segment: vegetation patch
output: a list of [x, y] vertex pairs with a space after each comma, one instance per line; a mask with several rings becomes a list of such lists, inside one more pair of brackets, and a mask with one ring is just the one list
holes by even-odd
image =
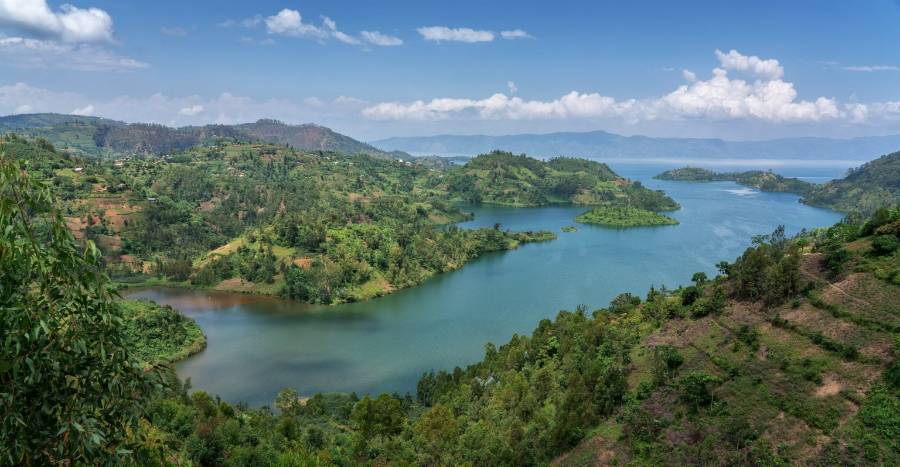
[[581, 223], [623, 228], [631, 227], [676, 225], [680, 223], [677, 220], [661, 214], [638, 208], [626, 206], [600, 206], [592, 209], [578, 216], [575, 220]]

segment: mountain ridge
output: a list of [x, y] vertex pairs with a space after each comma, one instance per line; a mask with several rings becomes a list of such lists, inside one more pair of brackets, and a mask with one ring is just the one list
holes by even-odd
[[428, 153], [457, 155], [464, 154], [473, 155], [497, 149], [543, 157], [549, 157], [565, 154], [596, 159], [613, 158], [684, 158], [705, 159], [728, 158], [823, 159], [843, 159], [864, 160], [872, 154], [883, 154], [895, 151], [900, 147], [900, 135], [873, 136], [844, 139], [817, 137], [784, 138], [756, 141], [732, 141], [716, 138], [659, 138], [640, 135], [626, 136], [599, 130], [584, 132], [529, 133], [493, 136], [487, 135], [441, 135], [422, 137], [395, 137], [372, 141], [371, 145], [387, 150], [400, 150], [419, 155]]
[[184, 150], [209, 140], [224, 138], [239, 141], [255, 141], [288, 145], [297, 149], [334, 151], [350, 154], [366, 154], [387, 158], [407, 158], [408, 153], [384, 151], [323, 126], [311, 123], [293, 125], [272, 119], [260, 119], [254, 122], [230, 125], [212, 124], [197, 126], [172, 127], [153, 123], [130, 123], [99, 117], [42, 113], [4, 116], [0, 118], [0, 132], [16, 132], [47, 139], [55, 145], [93, 156], [110, 156], [135, 154], [150, 155], [163, 155]]

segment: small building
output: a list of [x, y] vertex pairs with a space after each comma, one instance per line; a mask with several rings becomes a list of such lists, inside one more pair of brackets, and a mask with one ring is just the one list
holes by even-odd
[[83, 167], [75, 167], [73, 172], [80, 173], [83, 171]]
[[148, 196], [147, 201], [151, 203], [156, 203], [157, 199], [156, 197], [149, 197]]

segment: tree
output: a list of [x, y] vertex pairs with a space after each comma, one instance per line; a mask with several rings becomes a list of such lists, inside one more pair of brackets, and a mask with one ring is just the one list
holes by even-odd
[[142, 401], [148, 399], [154, 389], [153, 373], [145, 373], [129, 352], [123, 339], [121, 311], [115, 303], [102, 267], [100, 253], [91, 241], [83, 249], [79, 248], [54, 205], [50, 190], [13, 162], [0, 154], [0, 320], [0, 332], [4, 336], [0, 354], [0, 409], [4, 414], [0, 431], [0, 464], [46, 464], [59, 463], [90, 464], [113, 463], [127, 455], [129, 446], [129, 431], [136, 428], [142, 409]]

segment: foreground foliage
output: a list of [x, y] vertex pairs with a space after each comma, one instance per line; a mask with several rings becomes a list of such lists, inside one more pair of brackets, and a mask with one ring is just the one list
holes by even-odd
[[153, 374], [142, 371], [122, 333], [123, 324], [121, 311], [113, 301], [98, 251], [90, 241], [85, 249], [79, 248], [56, 210], [50, 190], [6, 156], [0, 155], [0, 328], [3, 338], [0, 356], [0, 406], [4, 415], [0, 432], [0, 464], [34, 464], [111, 462], [128, 454], [130, 434], [135, 430], [144, 405], [155, 389]]

